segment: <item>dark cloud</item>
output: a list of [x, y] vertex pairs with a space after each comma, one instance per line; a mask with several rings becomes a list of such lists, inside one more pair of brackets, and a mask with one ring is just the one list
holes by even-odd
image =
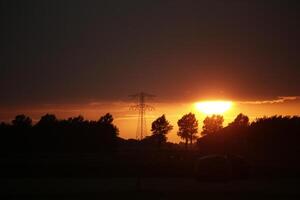
[[162, 99], [173, 101], [182, 101], [205, 97], [222, 97], [240, 99], [265, 99], [281, 96], [298, 96], [300, 79], [299, 40], [299, 3], [295, 1], [164, 1], [54, 1], [1, 1], [1, 44], [0, 103], [4, 105], [69, 102], [118, 100], [138, 91], [143, 90], [157, 94]]

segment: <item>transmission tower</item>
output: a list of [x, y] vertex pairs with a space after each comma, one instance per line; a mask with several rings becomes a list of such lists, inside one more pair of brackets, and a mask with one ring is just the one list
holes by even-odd
[[149, 94], [142, 92], [128, 96], [137, 100], [137, 104], [134, 105], [129, 108], [132, 110], [138, 111], [138, 122], [136, 134], [136, 139], [138, 140], [142, 140], [147, 134], [146, 124], [146, 120], [145, 115], [146, 115], [146, 111], [151, 111], [155, 108], [145, 103], [147, 99], [155, 97], [155, 95]]

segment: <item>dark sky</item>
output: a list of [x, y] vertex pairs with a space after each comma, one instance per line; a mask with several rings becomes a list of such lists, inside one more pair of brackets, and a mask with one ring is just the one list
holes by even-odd
[[259, 0], [213, 1], [215, 0], [199, 1], [176, 0], [168, 1], [112, 1], [61, 0], [11, 1], [1, 1], [1, 19], [0, 102], [1, 106], [29, 104], [65, 103], [127, 99], [127, 95], [142, 90], [155, 94], [166, 101], [186, 101], [204, 97], [243, 99], [268, 99], [280, 96], [291, 96], [300, 95], [299, 87], [300, 81], [300, 59], [299, 55], [300, 35], [300, 2], [285, 0], [279, 1]]

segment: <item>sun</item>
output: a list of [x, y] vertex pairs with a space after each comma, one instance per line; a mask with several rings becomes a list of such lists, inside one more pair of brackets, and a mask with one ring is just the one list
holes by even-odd
[[201, 112], [208, 115], [215, 114], [222, 114], [229, 110], [232, 106], [234, 104], [230, 101], [202, 101], [204, 102], [199, 102], [195, 103], [195, 108]]

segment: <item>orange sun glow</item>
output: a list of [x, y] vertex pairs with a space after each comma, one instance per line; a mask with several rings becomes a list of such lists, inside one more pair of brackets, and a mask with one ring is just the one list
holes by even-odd
[[215, 114], [222, 114], [229, 110], [232, 106], [234, 104], [230, 101], [202, 101], [204, 102], [199, 102], [195, 103], [195, 108], [201, 112], [208, 115]]

